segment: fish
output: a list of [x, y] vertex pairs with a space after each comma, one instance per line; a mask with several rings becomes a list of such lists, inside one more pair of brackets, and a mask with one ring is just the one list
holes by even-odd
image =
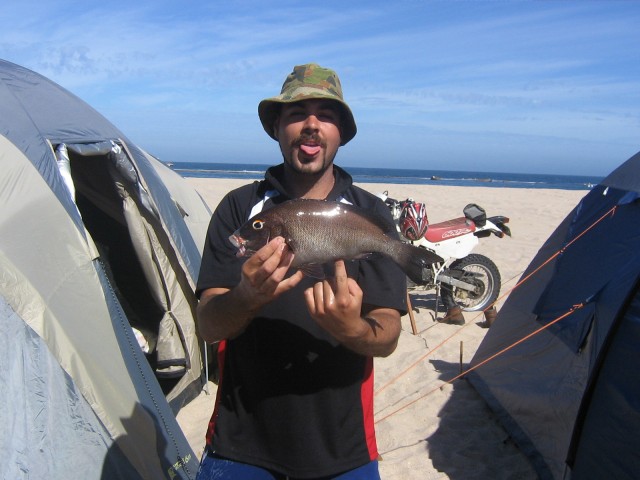
[[302, 270], [309, 276], [323, 278], [322, 266], [340, 259], [345, 260], [361, 259], [373, 254], [382, 254], [394, 261], [414, 283], [424, 283], [422, 269], [434, 263], [444, 261], [441, 257], [426, 249], [403, 242], [387, 234], [391, 226], [383, 217], [373, 211], [345, 203], [321, 200], [297, 199], [286, 201], [253, 216], [228, 238], [237, 250], [236, 257], [249, 257], [276, 236], [282, 236], [295, 256], [291, 266]]

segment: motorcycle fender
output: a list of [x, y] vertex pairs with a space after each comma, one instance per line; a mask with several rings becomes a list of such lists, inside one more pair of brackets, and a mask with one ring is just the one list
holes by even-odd
[[469, 234], [467, 235], [461, 236], [435, 243], [432, 243], [423, 238], [418, 242], [414, 242], [414, 244], [425, 247], [445, 259], [451, 258], [456, 259], [464, 258], [472, 252], [479, 242], [478, 238], [473, 234]]

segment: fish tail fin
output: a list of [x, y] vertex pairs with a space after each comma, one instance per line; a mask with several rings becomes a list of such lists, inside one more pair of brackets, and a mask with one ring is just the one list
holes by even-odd
[[443, 262], [442, 258], [429, 250], [422, 248], [403, 242], [399, 242], [397, 263], [411, 280], [417, 284], [421, 284], [425, 282], [423, 275], [423, 269], [434, 263]]

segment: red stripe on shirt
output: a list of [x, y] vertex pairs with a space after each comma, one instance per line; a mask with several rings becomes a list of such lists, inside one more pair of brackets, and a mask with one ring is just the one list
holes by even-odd
[[366, 361], [364, 375], [361, 390], [361, 396], [365, 436], [368, 451], [371, 460], [377, 460], [379, 455], [377, 447], [374, 424], [373, 385], [374, 381], [373, 368], [373, 357], [368, 357]]
[[222, 388], [225, 358], [225, 354], [227, 343], [226, 339], [218, 343], [217, 353], [219, 376], [218, 387], [213, 412], [209, 422], [206, 434], [206, 441], [207, 445], [210, 445], [212, 441], [215, 427], [215, 422], [217, 417], [219, 401], [220, 401], [220, 395]]

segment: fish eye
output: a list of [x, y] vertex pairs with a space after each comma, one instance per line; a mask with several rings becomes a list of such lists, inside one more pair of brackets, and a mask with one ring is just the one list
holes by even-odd
[[260, 220], [255, 220], [252, 225], [253, 229], [256, 230], [261, 230], [264, 226], [264, 221]]

